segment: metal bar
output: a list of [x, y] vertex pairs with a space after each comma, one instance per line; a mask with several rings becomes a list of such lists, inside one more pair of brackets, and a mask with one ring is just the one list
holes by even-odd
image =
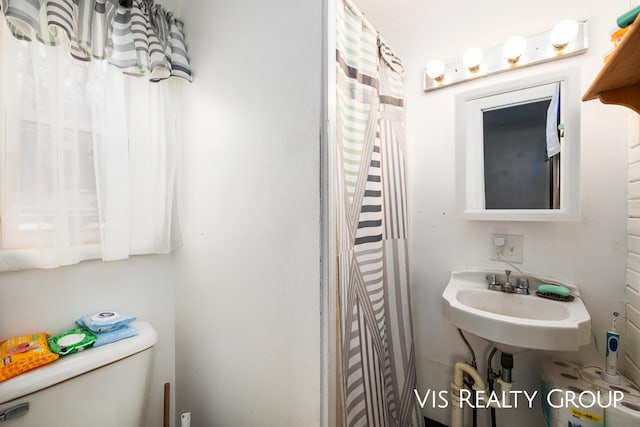
[[25, 402], [6, 409], [0, 414], [0, 422], [8, 421], [15, 418], [23, 416], [29, 411], [29, 406], [30, 406], [29, 402]]
[[354, 3], [350, 0], [342, 0], [345, 6], [351, 10], [351, 12], [352, 12], [362, 19], [363, 21], [364, 26], [370, 30], [376, 33], [379, 33], [376, 29], [370, 22], [366, 17], [365, 13], [361, 11], [359, 7]]

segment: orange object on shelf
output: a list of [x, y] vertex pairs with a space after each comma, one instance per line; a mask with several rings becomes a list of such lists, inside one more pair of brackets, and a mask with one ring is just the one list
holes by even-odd
[[619, 28], [615, 30], [611, 33], [610, 39], [614, 46], [614, 48], [618, 46], [624, 37], [624, 36], [629, 29], [631, 27], [627, 27], [623, 28]]

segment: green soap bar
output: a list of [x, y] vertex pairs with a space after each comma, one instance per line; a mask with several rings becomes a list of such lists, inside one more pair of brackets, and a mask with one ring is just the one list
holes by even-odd
[[539, 285], [537, 291], [543, 293], [549, 293], [559, 295], [565, 297], [570, 295], [570, 290], [563, 286], [551, 284], [544, 284], [544, 283]]
[[633, 23], [637, 15], [639, 14], [640, 10], [640, 6], [638, 6], [628, 11], [622, 15], [617, 19], [617, 23], [620, 28], [624, 28], [628, 26]]

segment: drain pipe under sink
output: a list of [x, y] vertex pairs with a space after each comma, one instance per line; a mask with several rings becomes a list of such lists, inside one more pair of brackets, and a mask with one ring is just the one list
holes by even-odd
[[451, 410], [451, 427], [463, 427], [463, 408], [460, 401], [461, 390], [464, 388], [463, 375], [466, 372], [474, 381], [473, 389], [479, 392], [486, 393], [486, 385], [482, 378], [476, 369], [466, 363], [460, 362], [456, 362], [454, 370], [454, 378], [451, 387], [451, 396], [450, 400]]

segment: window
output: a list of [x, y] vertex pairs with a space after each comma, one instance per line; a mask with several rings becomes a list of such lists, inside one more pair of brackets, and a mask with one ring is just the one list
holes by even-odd
[[176, 163], [176, 110], [173, 83], [169, 81], [156, 84], [124, 75], [120, 70], [102, 61], [83, 62], [72, 58], [65, 49], [16, 40], [5, 30], [0, 29], [0, 234], [0, 270], [67, 265], [86, 259], [122, 259], [134, 254], [171, 252], [179, 243], [175, 210], [174, 186]]
[[12, 249], [55, 246], [56, 233], [63, 229], [74, 235], [71, 245], [97, 244], [100, 240], [98, 224], [98, 207], [93, 150], [94, 138], [101, 138], [93, 125], [88, 89], [90, 85], [88, 78], [90, 64], [65, 58], [66, 52], [52, 47], [10, 40], [3, 58], [2, 118], [3, 122], [1, 159], [3, 196], [0, 210], [2, 221], [1, 236], [3, 249]]

